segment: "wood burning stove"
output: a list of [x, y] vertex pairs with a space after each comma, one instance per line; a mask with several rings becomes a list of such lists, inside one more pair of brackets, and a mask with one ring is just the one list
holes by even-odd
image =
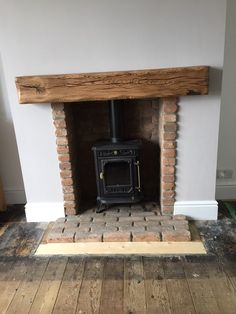
[[109, 101], [110, 115], [110, 120], [111, 140], [95, 144], [92, 148], [94, 155], [96, 172], [97, 192], [98, 212], [100, 212], [107, 208], [108, 204], [125, 203], [134, 203], [142, 200], [140, 169], [140, 150], [143, 143], [139, 140], [127, 140], [129, 141], [122, 140], [122, 118], [121, 111], [122, 105], [119, 101], [115, 101]]

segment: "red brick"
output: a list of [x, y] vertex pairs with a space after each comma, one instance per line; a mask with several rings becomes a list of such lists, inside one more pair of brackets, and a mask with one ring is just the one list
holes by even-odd
[[175, 174], [175, 167], [173, 166], [164, 166], [166, 167], [162, 167], [162, 174], [165, 175], [170, 175]]
[[100, 233], [94, 234], [96, 233], [86, 232], [76, 232], [74, 240], [76, 242], [101, 242], [102, 240], [102, 234]]
[[131, 233], [129, 232], [105, 232], [107, 233], [103, 233], [103, 242], [126, 242], [130, 241], [130, 239]]
[[61, 178], [71, 178], [72, 176], [72, 171], [70, 170], [64, 170], [60, 171], [60, 174]]
[[98, 222], [115, 223], [117, 222], [117, 217], [111, 217], [113, 216], [108, 217], [104, 216], [93, 216], [93, 221], [94, 223]]
[[171, 132], [173, 133], [169, 132], [164, 132], [163, 136], [164, 140], [175, 140], [177, 135], [176, 132]]
[[90, 232], [91, 228], [91, 225], [89, 224], [85, 225], [79, 225], [79, 227], [78, 227], [76, 232], [79, 233], [85, 233]]
[[65, 186], [69, 186], [73, 185], [73, 181], [72, 178], [65, 178], [61, 180], [64, 187]]
[[163, 146], [164, 149], [167, 149], [176, 148], [176, 142], [174, 141], [164, 141]]
[[162, 239], [163, 241], [174, 242], [180, 242], [191, 241], [191, 235], [189, 231], [187, 230], [177, 230], [171, 231], [167, 230], [162, 232]]
[[76, 205], [74, 201], [67, 201], [63, 203], [65, 204], [64, 205], [66, 209], [75, 208]]
[[171, 191], [175, 189], [175, 183], [174, 182], [170, 183], [167, 183], [163, 182], [162, 185], [162, 189], [163, 191], [167, 191], [171, 190]]
[[62, 111], [64, 112], [64, 103], [52, 103], [51, 106], [54, 114], [55, 113]]
[[174, 123], [170, 122], [168, 122], [164, 124], [164, 132], [176, 132], [177, 128], [177, 124], [173, 122]]
[[74, 201], [75, 199], [75, 197], [73, 193], [69, 193], [71, 194], [64, 194], [64, 201]]
[[66, 145], [62, 146], [58, 146], [57, 149], [57, 153], [60, 154], [65, 154], [69, 152], [69, 147]]
[[175, 191], [171, 190], [169, 191], [163, 191], [162, 195], [164, 199], [171, 199], [175, 198]]
[[70, 157], [69, 154], [62, 154], [58, 155], [58, 160], [62, 162], [69, 162], [70, 161]]
[[59, 164], [59, 168], [62, 170], [70, 170], [71, 168], [71, 163], [69, 162], [62, 162]]
[[176, 163], [176, 159], [174, 158], [163, 158], [162, 163], [163, 166], [174, 166]]
[[57, 137], [56, 142], [56, 144], [60, 146], [60, 145], [64, 145], [62, 146], [67, 145], [68, 145], [68, 141], [67, 137]]
[[132, 232], [132, 241], [135, 242], [159, 242], [160, 240], [160, 235], [159, 233], [151, 232], [145, 231], [147, 232]]
[[162, 199], [161, 203], [163, 207], [164, 206], [170, 206], [174, 205], [175, 199], [173, 198], [171, 199]]
[[186, 216], [181, 214], [176, 214], [178, 215], [174, 215], [173, 218], [175, 220], [185, 220], [188, 218]]
[[176, 114], [164, 114], [163, 116], [163, 120], [166, 122], [176, 122], [177, 118]]
[[146, 217], [146, 221], [160, 221], [169, 220], [170, 218], [170, 216], [168, 215], [161, 215], [159, 216], [154, 216]]
[[122, 221], [129, 222], [140, 221], [144, 221], [144, 217], [140, 217], [137, 216], [133, 217], [119, 217], [119, 222], [124, 222]]
[[67, 136], [67, 130], [63, 128], [59, 128], [55, 130], [55, 135], [58, 137], [62, 137]]
[[78, 220], [80, 223], [84, 223], [91, 222], [92, 221], [92, 217], [93, 216], [89, 215], [82, 214], [78, 216]]
[[65, 233], [53, 231], [49, 232], [48, 236], [47, 237], [47, 242], [50, 243], [62, 243], [73, 242], [74, 236], [75, 231], [74, 230], [71, 230], [64, 232]]
[[66, 222], [55, 222], [51, 228], [50, 231], [59, 232], [57, 233], [63, 232], [65, 225], [64, 227], [65, 223]]
[[53, 111], [53, 118], [54, 120], [59, 119], [64, 119], [65, 118], [65, 114], [64, 110], [60, 110], [58, 111]]
[[188, 221], [184, 220], [176, 220], [170, 219], [172, 220], [166, 220], [161, 222], [161, 225], [165, 226], [166, 225], [181, 226], [187, 227], [188, 225]]
[[147, 226], [147, 231], [154, 232], [162, 232], [168, 230], [174, 230], [174, 227], [172, 226], [161, 226], [149, 225], [151, 226]]
[[175, 176], [173, 175], [165, 175], [162, 177], [162, 181], [166, 183], [171, 183], [175, 182]]
[[78, 226], [78, 222], [75, 218], [75, 220], [70, 220], [66, 221], [64, 227], [65, 225], [65, 229], [77, 228]]
[[[149, 222], [145, 221], [137, 221], [133, 223], [133, 226], [136, 226], [134, 227], [139, 226], [143, 227], [147, 226], [148, 223], [149, 225], [150, 220]], [[159, 223], [157, 222], [156, 222], [157, 224]]]
[[106, 226], [104, 223], [104, 226], [99, 225], [95, 224], [94, 223], [91, 227], [91, 232], [97, 233], [98, 232], [103, 232], [101, 233], [108, 232], [113, 232], [118, 231], [118, 228], [115, 226], [111, 226], [113, 225]]
[[76, 215], [77, 213], [76, 208], [72, 207], [73, 208], [65, 208], [65, 213], [68, 215]]
[[163, 157], [166, 158], [172, 158], [176, 157], [176, 150], [174, 149], [164, 149], [162, 155], [163, 153]]
[[64, 223], [66, 221], [66, 217], [60, 217], [62, 218], [58, 218], [55, 222], [56, 223]]
[[64, 119], [57, 119], [53, 121], [55, 127], [58, 128], [66, 128], [66, 123]]
[[140, 217], [151, 216], [155, 216], [155, 212], [149, 211], [144, 211], [140, 212], [131, 212], [131, 217]]
[[172, 98], [174, 99], [164, 99], [163, 102], [163, 109], [164, 113], [173, 113], [177, 112], [178, 107], [177, 104], [176, 99]]
[[69, 193], [74, 193], [74, 189], [73, 186], [63, 186], [63, 193], [66, 193], [64, 194]]
[[173, 213], [174, 207], [172, 206], [162, 206], [162, 212], [164, 215], [168, 214], [168, 215]]
[[180, 225], [174, 225], [174, 229], [177, 230], [189, 230], [189, 226], [187, 225], [188, 226]]

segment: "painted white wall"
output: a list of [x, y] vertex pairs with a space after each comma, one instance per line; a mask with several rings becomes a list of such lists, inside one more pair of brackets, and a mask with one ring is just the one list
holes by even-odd
[[219, 146], [218, 157], [218, 169], [233, 169], [233, 175], [232, 179], [224, 179], [226, 180], [218, 179], [217, 182], [216, 195], [217, 199], [236, 199], [236, 138], [235, 140], [236, 132], [236, 101], [235, 97], [236, 77], [236, 64], [235, 60], [236, 54], [236, 0], [227, 0], [227, 17], [226, 28], [225, 45], [224, 70], [222, 88], [221, 119], [220, 120]]
[[180, 129], [178, 143], [177, 201], [202, 201], [213, 202], [215, 197], [215, 182], [216, 156], [219, 124], [220, 88], [218, 83], [223, 62], [224, 34], [226, 0], [121, 0], [82, 1], [76, 0], [46, 0], [36, 1], [24, 0], [20, 1], [14, 0], [6, 1], [0, 0], [1, 15], [0, 24], [1, 50], [9, 102], [11, 107], [16, 133], [28, 205], [41, 203], [54, 204], [63, 203], [50, 105], [18, 105], [14, 79], [16, 75], [23, 75], [82, 72], [172, 67], [196, 65], [209, 65], [217, 70], [212, 71], [211, 79], [212, 83], [210, 96], [203, 97], [199, 96], [183, 98], [180, 103]]
[[13, 123], [8, 100], [4, 77], [4, 73], [1, 60], [1, 54], [0, 56], [0, 149], [0, 177], [2, 181], [4, 188], [4, 192], [7, 204], [13, 204], [24, 203], [26, 202], [24, 188], [22, 177], [21, 170], [18, 153], [15, 136]]

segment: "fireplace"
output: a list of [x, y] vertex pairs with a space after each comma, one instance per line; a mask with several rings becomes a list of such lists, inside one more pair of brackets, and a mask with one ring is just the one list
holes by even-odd
[[[149, 188], [148, 184], [158, 181], [159, 199], [162, 212], [172, 214], [175, 201], [176, 161], [176, 140], [178, 133], [178, 97], [188, 95], [203, 95], [208, 93], [208, 67], [200, 66], [192, 67], [165, 69], [115, 72], [23, 77], [17, 77], [17, 85], [20, 103], [52, 103], [54, 121], [60, 172], [64, 199], [65, 214], [69, 215], [79, 213], [81, 209], [80, 205], [81, 197], [86, 189], [93, 191], [93, 182], [91, 185], [82, 178], [86, 177], [89, 181], [93, 176], [93, 167], [80, 167], [81, 157], [83, 162], [89, 162], [94, 159], [91, 155], [92, 145], [97, 168], [98, 188], [98, 200], [105, 204], [114, 202], [115, 196], [108, 193], [122, 194], [132, 190], [135, 194], [128, 199], [138, 201]], [[90, 126], [92, 130], [101, 131], [107, 138], [108, 132], [103, 120], [108, 113], [102, 113], [105, 102], [107, 108], [107, 101], [121, 99], [125, 102], [127, 112], [132, 110], [132, 102], [148, 102], [150, 107], [154, 111], [152, 115], [144, 118], [142, 130], [146, 135], [142, 145], [138, 142], [131, 142], [132, 138], [140, 140], [140, 136], [135, 136], [134, 127], [132, 137], [128, 131], [131, 123], [126, 123], [126, 129], [124, 135], [125, 142], [111, 141], [113, 146], [108, 149], [111, 143], [100, 144], [96, 143], [101, 137], [96, 134], [91, 134], [94, 138], [90, 144], [91, 137], [83, 143], [82, 137], [78, 130], [74, 131], [74, 120], [85, 125], [91, 123], [90, 115], [86, 111], [87, 118], [83, 120], [83, 114], [75, 115], [75, 111], [88, 107], [97, 106], [94, 112], [95, 119]], [[159, 164], [159, 173], [148, 164]], [[151, 148], [155, 150], [155, 154], [149, 154]], [[154, 163], [148, 156], [155, 156]], [[84, 150], [85, 142], [89, 149]], [[144, 110], [149, 114], [151, 110]], [[140, 169], [140, 177], [142, 181], [139, 181], [139, 173]], [[147, 124], [150, 118], [152, 123]], [[128, 151], [131, 155], [127, 156]]]

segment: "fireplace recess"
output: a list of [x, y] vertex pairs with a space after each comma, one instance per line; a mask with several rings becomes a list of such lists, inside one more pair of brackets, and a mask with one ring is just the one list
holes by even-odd
[[109, 204], [124, 203], [134, 203], [140, 201], [142, 198], [140, 168], [140, 150], [143, 143], [139, 140], [127, 140], [129, 141], [122, 140], [122, 117], [121, 113], [122, 103], [119, 101], [109, 100], [110, 119], [111, 140], [97, 143], [92, 148], [94, 154], [96, 174], [97, 194], [98, 212], [103, 211]]

